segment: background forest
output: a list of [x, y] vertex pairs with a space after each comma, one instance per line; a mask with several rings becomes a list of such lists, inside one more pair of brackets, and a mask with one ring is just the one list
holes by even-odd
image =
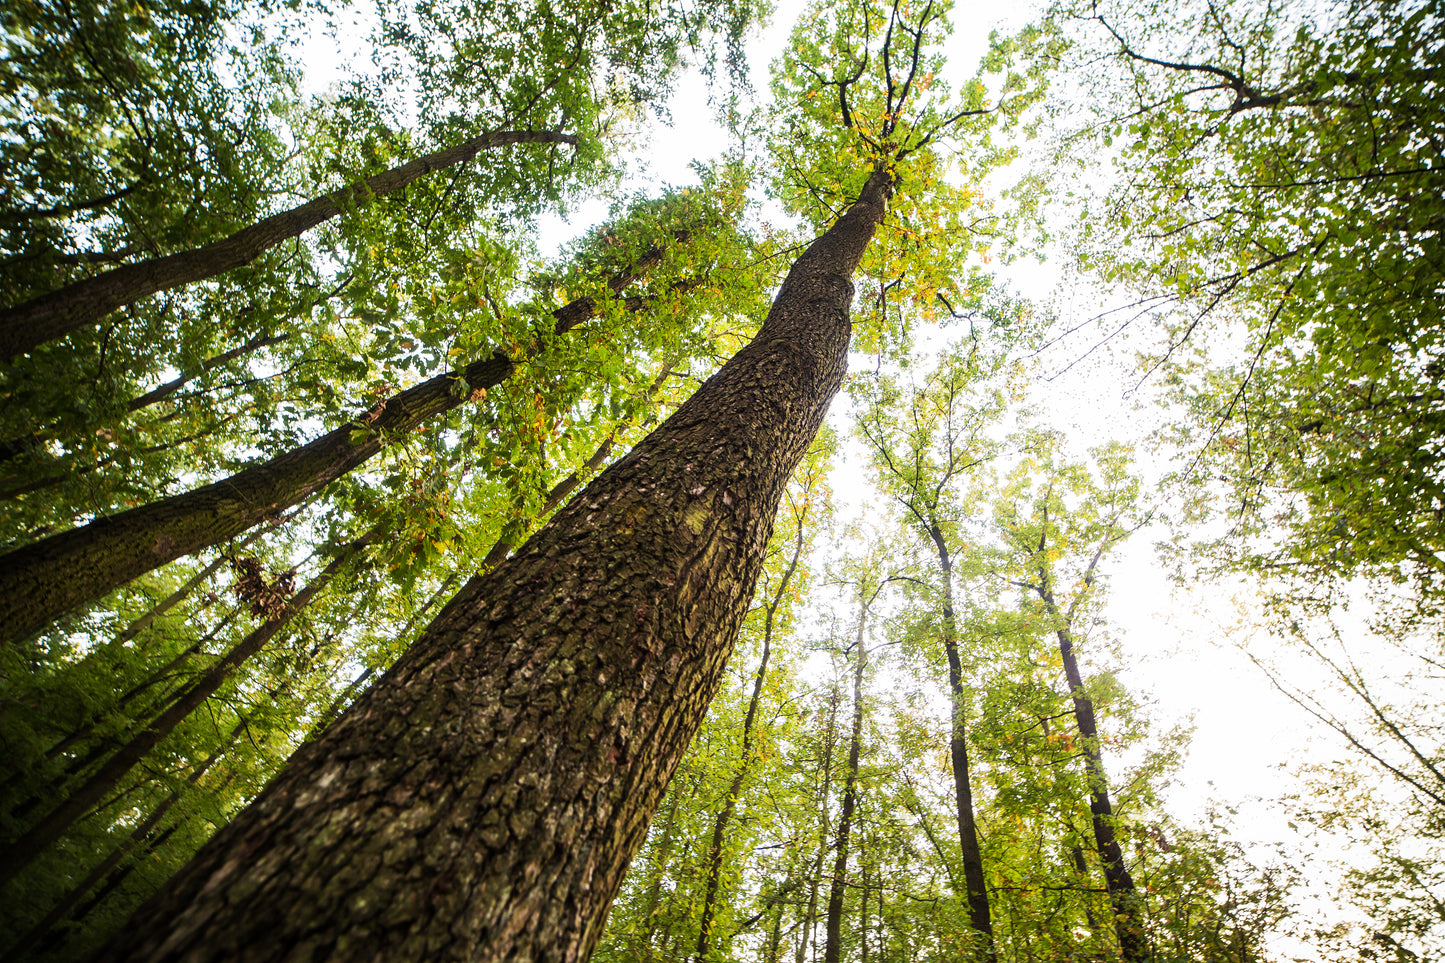
[[[294, 751], [374, 685], [475, 573], [495, 568], [601, 470], [625, 454], [754, 336], [793, 260], [887, 170], [893, 196], [856, 273], [846, 387], [787, 488], [724, 682], [631, 862], [594, 958], [621, 961], [1417, 961], [1445, 957], [1445, 472], [1445, 250], [1445, 18], [1430, 0], [1072, 1], [1008, 13], [921, 0], [823, 0], [773, 11], [748, 0], [367, 3], [19, 0], [0, 8], [0, 661], [0, 954], [10, 960], [85, 960], [268, 783]], [[1189, 706], [1155, 701], [1149, 682], [1191, 632], [1211, 641]], [[1237, 720], [1238, 753], [1190, 756], [1192, 709]], [[1206, 800], [1210, 765], [1268, 796]]]

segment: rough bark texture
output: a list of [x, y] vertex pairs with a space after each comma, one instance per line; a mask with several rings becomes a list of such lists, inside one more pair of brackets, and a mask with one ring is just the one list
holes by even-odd
[[935, 545], [944, 593], [943, 606], [944, 644], [948, 661], [952, 712], [950, 748], [955, 784], [956, 815], [959, 832], [971, 926], [984, 937], [986, 955], [993, 956], [993, 935], [989, 903], [972, 797], [967, 748], [965, 698], [953, 600], [951, 556], [941, 530], [937, 524], [930, 524], [929, 534]]
[[717, 687], [760, 568], [781, 493], [842, 380], [850, 331], [851, 275], [883, 212], [891, 180], [881, 172], [871, 177], [859, 201], [795, 263], [757, 337], [646, 439], [591, 484], [507, 562], [466, 586], [397, 664], [322, 736], [302, 747], [272, 785], [136, 916], [100, 959], [146, 961], [388, 960], [585, 961], [598, 939], [622, 874]]
[[[101, 519], [16, 550], [0, 559], [0, 644], [23, 638], [73, 608], [98, 597], [163, 564], [227, 540], [297, 504], [332, 481], [364, 463], [384, 447], [389, 436], [399, 435], [466, 402], [471, 392], [496, 386], [511, 374], [515, 362], [498, 352], [463, 369], [440, 375], [380, 402], [364, 415], [310, 443], [213, 484]], [[596, 299], [584, 296], [554, 311], [555, 335], [566, 333], [596, 314]], [[662, 250], [653, 247], [625, 272], [608, 282], [614, 292], [619, 291], [661, 260]], [[468, 391], [454, 391], [457, 381], [465, 382]], [[366, 428], [365, 438], [353, 439], [359, 427]]]
[[530, 143], [577, 144], [574, 136], [548, 131], [494, 131], [417, 159], [291, 209], [268, 217], [223, 239], [193, 249], [119, 267], [0, 311], [0, 358], [9, 359], [102, 319], [109, 313], [149, 295], [220, 274], [250, 262], [277, 243], [296, 237], [352, 207], [359, 207], [406, 186], [430, 172], [470, 160], [483, 150], [510, 144]]

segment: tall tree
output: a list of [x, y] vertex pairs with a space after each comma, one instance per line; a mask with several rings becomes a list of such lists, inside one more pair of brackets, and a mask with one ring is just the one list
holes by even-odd
[[873, 396], [857, 425], [878, 474], [881, 487], [901, 508], [908, 528], [931, 556], [934, 573], [931, 583], [936, 592], [938, 638], [946, 661], [951, 708], [950, 755], [954, 781], [955, 814], [971, 923], [987, 953], [992, 953], [992, 923], [969, 764], [967, 700], [955, 589], [963, 514], [956, 489], [966, 473], [994, 455], [998, 445], [985, 434], [1002, 412], [1003, 394], [997, 388], [974, 401], [978, 381], [1001, 361], [976, 347], [944, 358], [919, 387], [907, 392], [885, 377], [859, 391]]
[[834, 861], [827, 903], [824, 953], [825, 963], [837, 963], [841, 958], [843, 940], [842, 933], [845, 897], [848, 881], [850, 846], [859, 794], [859, 771], [865, 720], [864, 686], [868, 667], [868, 620], [870, 609], [889, 580], [876, 578], [876, 573], [869, 573], [857, 582], [858, 611], [856, 632], [851, 646], [854, 663], [853, 674], [852, 716], [841, 798], [841, 807], [832, 842]]
[[1007, 570], [1010, 581], [1035, 597], [1042, 608], [1045, 623], [1055, 636], [1076, 724], [1085, 771], [1093, 838], [1110, 898], [1116, 935], [1123, 959], [1135, 963], [1149, 959], [1151, 952], [1144, 927], [1144, 906], [1120, 846], [1094, 700], [1080, 670], [1077, 648], [1086, 614], [1094, 603], [1100, 561], [1126, 538], [1137, 522], [1139, 481], [1129, 475], [1127, 453], [1115, 448], [1092, 452], [1100, 479], [1095, 481], [1087, 466], [1056, 463], [1048, 439], [1030, 445], [1030, 455], [1013, 474], [1005, 500], [996, 507], [1000, 533], [1013, 556]]
[[305, 746], [253, 805], [221, 832], [105, 953], [106, 960], [246, 955], [274, 959], [303, 949], [337, 958], [423, 953], [482, 959], [525, 957], [584, 959], [598, 939], [608, 902], [717, 686], [753, 586], [782, 489], [815, 433], [845, 370], [854, 272], [886, 211], [899, 169], [962, 117], [987, 115], [978, 89], [955, 110], [921, 84], [925, 36], [940, 28], [936, 18], [912, 27], [894, 7], [881, 74], [891, 108], [841, 187], [853, 195], [841, 217], [795, 261], [756, 337], [659, 427], [583, 491], [505, 564], [469, 583], [389, 673], [319, 738]]
[[[319, 739], [305, 746], [256, 802], [222, 832], [107, 950], [106, 959], [194, 956], [278, 958], [305, 944], [336, 958], [429, 951], [480, 960], [539, 955], [578, 960], [590, 953], [621, 875], [719, 681], [754, 580], [782, 488], [816, 430], [845, 369], [852, 272], [884, 214], [893, 176], [880, 162], [847, 212], [796, 261], [757, 337], [657, 430], [593, 483], [508, 562], [466, 586], [390, 673]], [[437, 834], [468, 840], [458, 847], [434, 845]]]

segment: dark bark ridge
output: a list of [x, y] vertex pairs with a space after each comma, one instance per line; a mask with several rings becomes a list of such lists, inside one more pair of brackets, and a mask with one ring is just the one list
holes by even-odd
[[[430, 379], [376, 404], [370, 411], [314, 441], [209, 485], [112, 515], [21, 548], [0, 558], [0, 644], [23, 638], [73, 608], [94, 599], [155, 568], [231, 538], [293, 506], [370, 459], [393, 438], [465, 403], [473, 391], [495, 387], [513, 373], [515, 362], [498, 350], [490, 357]], [[598, 306], [595, 298], [582, 296], [554, 311], [553, 335], [560, 336], [595, 316]], [[661, 261], [663, 251], [655, 246], [607, 283], [615, 295]], [[530, 358], [546, 348], [541, 338], [529, 351]], [[684, 242], [689, 234], [680, 230], [675, 237]]]
[[757, 336], [657, 429], [593, 482], [510, 559], [467, 585], [389, 673], [319, 738], [303, 747], [267, 789], [130, 922], [100, 960], [356, 960], [581, 961], [594, 948], [624, 870], [717, 687], [757, 578], [783, 488], [819, 426], [845, 371], [853, 272], [885, 209], [892, 178], [880, 168], [847, 213], [796, 261]]
[[280, 242], [298, 236], [347, 210], [401, 189], [429, 173], [470, 160], [484, 150], [506, 145], [528, 143], [577, 144], [577, 137], [550, 131], [493, 131], [418, 158], [291, 209], [263, 219], [227, 237], [193, 249], [125, 265], [73, 283], [0, 312], [0, 357], [7, 360], [102, 319], [109, 313], [149, 295], [218, 275], [246, 264]]

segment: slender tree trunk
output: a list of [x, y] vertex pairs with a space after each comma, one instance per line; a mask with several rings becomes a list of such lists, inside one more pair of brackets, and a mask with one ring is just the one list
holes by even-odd
[[854, 676], [853, 714], [847, 766], [845, 773], [840, 818], [834, 837], [835, 856], [826, 918], [824, 963], [838, 963], [841, 954], [842, 926], [851, 829], [856, 805], [857, 775], [861, 750], [864, 711], [862, 694], [867, 658], [865, 639], [866, 623], [870, 599], [862, 603], [855, 643], [857, 654]]
[[806, 963], [808, 945], [812, 942], [816, 928], [817, 904], [830, 826], [829, 808], [831, 799], [832, 760], [835, 741], [837, 708], [841, 697], [835, 682], [830, 695], [829, 713], [822, 761], [823, 783], [819, 808], [819, 833], [813, 868], [809, 882], [809, 893], [804, 916], [801, 922], [799, 943], [796, 952], [795, 963]]
[[[113, 716], [149, 689], [163, 681], [224, 629], [241, 610], [239, 606], [228, 613], [211, 629], [162, 667], [121, 695], [106, 712]], [[89, 737], [95, 730], [96, 720], [92, 719], [73, 730], [46, 750], [45, 759], [54, 759]], [[94, 748], [90, 754], [69, 764], [50, 784], [50, 788], [57, 788], [86, 770], [106, 754], [107, 746], [103, 744]], [[174, 688], [142, 710], [138, 709], [132, 714], [138, 716], [156, 711], [175, 697], [180, 686]], [[23, 811], [18, 807], [14, 814], [23, 816]]]
[[494, 131], [424, 156], [294, 208], [266, 218], [223, 239], [192, 249], [119, 267], [79, 281], [0, 312], [0, 358], [8, 359], [103, 319], [109, 313], [149, 295], [218, 275], [250, 262], [274, 245], [298, 236], [349, 209], [368, 205], [372, 200], [400, 190], [426, 174], [470, 160], [483, 150], [520, 143], [577, 144], [576, 136], [546, 131]]
[[778, 963], [781, 948], [783, 907], [780, 906], [776, 908], [764, 958], [765, 963]]
[[[199, 585], [211, 577], [227, 561], [226, 554], [221, 554], [187, 581], [173, 593], [142, 616], [134, 621], [114, 639], [111, 645], [123, 645], [143, 632], [160, 617], [189, 595]], [[262, 534], [258, 531], [250, 534], [233, 548], [239, 551], [249, 546]]]
[[766, 677], [776, 616], [785, 599], [787, 587], [798, 567], [806, 540], [804, 519], [799, 517], [794, 552], [773, 596], [766, 602], [762, 650], [744, 723], [740, 761], [732, 779], [721, 810], [716, 817], [708, 857], [708, 873], [697, 948], [697, 963], [706, 963], [710, 940], [716, 916], [721, 877], [726, 831], [736, 811], [737, 802], [752, 762], [756, 718]]
[[133, 413], [167, 398], [204, 373], [238, 358], [287, 340], [291, 337], [290, 333], [274, 335], [262, 333], [254, 336], [247, 342], [219, 355], [207, 359], [195, 370], [189, 374], [183, 374], [127, 402], [126, 411]]
[[101, 960], [357, 960], [582, 961], [592, 952], [624, 871], [718, 686], [758, 575], [779, 501], [843, 378], [850, 335], [851, 276], [884, 212], [892, 178], [880, 167], [850, 209], [795, 262], [757, 336], [659, 427], [592, 483], [508, 561], [465, 587], [391, 670], [318, 739], [302, 747], [268, 788], [132, 919]]
[[[472, 392], [497, 386], [514, 370], [513, 360], [498, 352], [463, 369], [437, 376], [375, 405], [370, 412], [310, 443], [210, 485], [97, 520], [24, 547], [0, 558], [0, 644], [21, 639], [73, 608], [101, 596], [145, 572], [239, 534], [295, 504], [372, 458], [390, 439], [463, 404]], [[584, 296], [554, 311], [556, 335], [566, 333], [596, 314], [596, 299]], [[633, 267], [608, 283], [616, 293], [662, 259], [662, 250], [653, 247]], [[455, 391], [458, 380], [469, 390]]]
[[22, 837], [0, 852], [0, 886], [5, 885], [103, 799], [152, 749], [219, 689], [236, 670], [257, 652], [309, 602], [363, 546], [376, 538], [374, 532], [352, 543], [303, 589], [291, 598], [279, 612], [251, 633], [146, 727], [123, 746], [91, 777]]
[[[1096, 845], [1103, 867], [1122, 957], [1128, 963], [1142, 963], [1150, 958], [1148, 943], [1142, 928], [1142, 907], [1115, 832], [1112, 806], [1099, 740], [1094, 706], [1084, 687], [1074, 650], [1072, 635], [1064, 622], [1056, 622], [1060, 626], [1056, 631], [1060, 653], [1070, 690], [1089, 783], [1091, 820]], [[1054, 619], [1062, 618], [1047, 582], [1043, 581], [1040, 593]]]
[[956, 809], [971, 926], [985, 939], [984, 954], [993, 957], [993, 935], [989, 903], [972, 797], [967, 746], [966, 703], [953, 599], [951, 556], [941, 529], [936, 523], [930, 523], [929, 534], [935, 545], [943, 590], [943, 640], [948, 662], [952, 713], [950, 747], [955, 786]]
[[[68, 891], [50, 911], [7, 950], [7, 959], [20, 959], [38, 944], [58, 924], [69, 916], [71, 912], [90, 891], [118, 866], [120, 862], [138, 846], [144, 846], [147, 839], [159, 823], [181, 797], [185, 789], [177, 788], [158, 804], [128, 837]], [[246, 729], [249, 720], [244, 718], [234, 726], [227, 740], [187, 776], [186, 784], [193, 787], [204, 775], [239, 739]]]

